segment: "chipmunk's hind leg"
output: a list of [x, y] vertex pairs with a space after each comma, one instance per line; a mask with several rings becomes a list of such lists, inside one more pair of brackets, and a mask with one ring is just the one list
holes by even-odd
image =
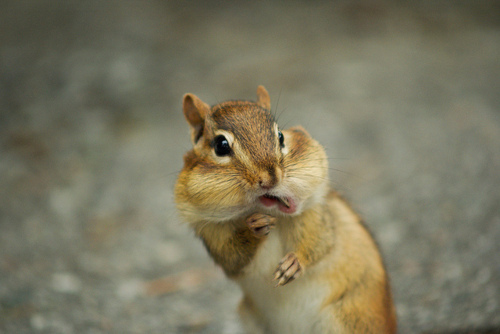
[[244, 296], [240, 303], [238, 308], [238, 312], [240, 316], [241, 321], [245, 330], [249, 334], [264, 334], [265, 330], [263, 324], [263, 322], [258, 312], [255, 308], [251, 300], [246, 296]]

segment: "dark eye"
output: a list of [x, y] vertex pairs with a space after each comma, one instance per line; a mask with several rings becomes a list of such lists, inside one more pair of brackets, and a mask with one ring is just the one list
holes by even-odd
[[283, 149], [284, 145], [284, 137], [281, 131], [278, 131], [278, 136], [280, 147], [282, 147]]
[[226, 138], [222, 135], [221, 135], [214, 137], [213, 144], [214, 150], [217, 156], [225, 156], [230, 154], [231, 153], [231, 149], [229, 143]]

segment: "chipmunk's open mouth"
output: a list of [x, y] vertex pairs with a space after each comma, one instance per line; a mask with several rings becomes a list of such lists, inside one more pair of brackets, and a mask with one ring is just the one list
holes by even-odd
[[259, 197], [260, 203], [267, 207], [271, 207], [275, 205], [277, 205], [279, 210], [285, 213], [291, 214], [295, 212], [296, 210], [296, 204], [294, 200], [292, 198], [288, 197], [279, 197], [268, 194]]

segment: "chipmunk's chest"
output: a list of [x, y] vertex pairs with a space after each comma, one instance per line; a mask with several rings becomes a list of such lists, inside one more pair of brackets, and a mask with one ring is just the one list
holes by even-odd
[[259, 247], [254, 257], [247, 267], [244, 269], [245, 275], [243, 276], [256, 278], [261, 277], [269, 277], [272, 281], [273, 274], [276, 269], [278, 264], [285, 254], [285, 246], [280, 235], [277, 230], [272, 230]]
[[327, 287], [315, 282], [308, 273], [283, 286], [276, 287], [276, 281], [273, 280], [275, 272], [281, 260], [289, 250], [280, 235], [274, 229], [260, 247], [251, 263], [245, 268], [244, 275], [237, 280], [243, 291], [252, 301], [262, 317], [258, 321], [263, 323], [271, 329], [273, 333], [307, 333], [315, 330], [311, 325], [317, 322], [322, 302], [327, 292]]

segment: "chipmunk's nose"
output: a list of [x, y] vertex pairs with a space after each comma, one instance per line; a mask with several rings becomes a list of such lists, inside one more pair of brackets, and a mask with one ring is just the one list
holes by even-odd
[[263, 189], [270, 189], [277, 185], [281, 180], [282, 178], [282, 172], [280, 168], [272, 167], [271, 167], [266, 170], [259, 173], [259, 186]]

